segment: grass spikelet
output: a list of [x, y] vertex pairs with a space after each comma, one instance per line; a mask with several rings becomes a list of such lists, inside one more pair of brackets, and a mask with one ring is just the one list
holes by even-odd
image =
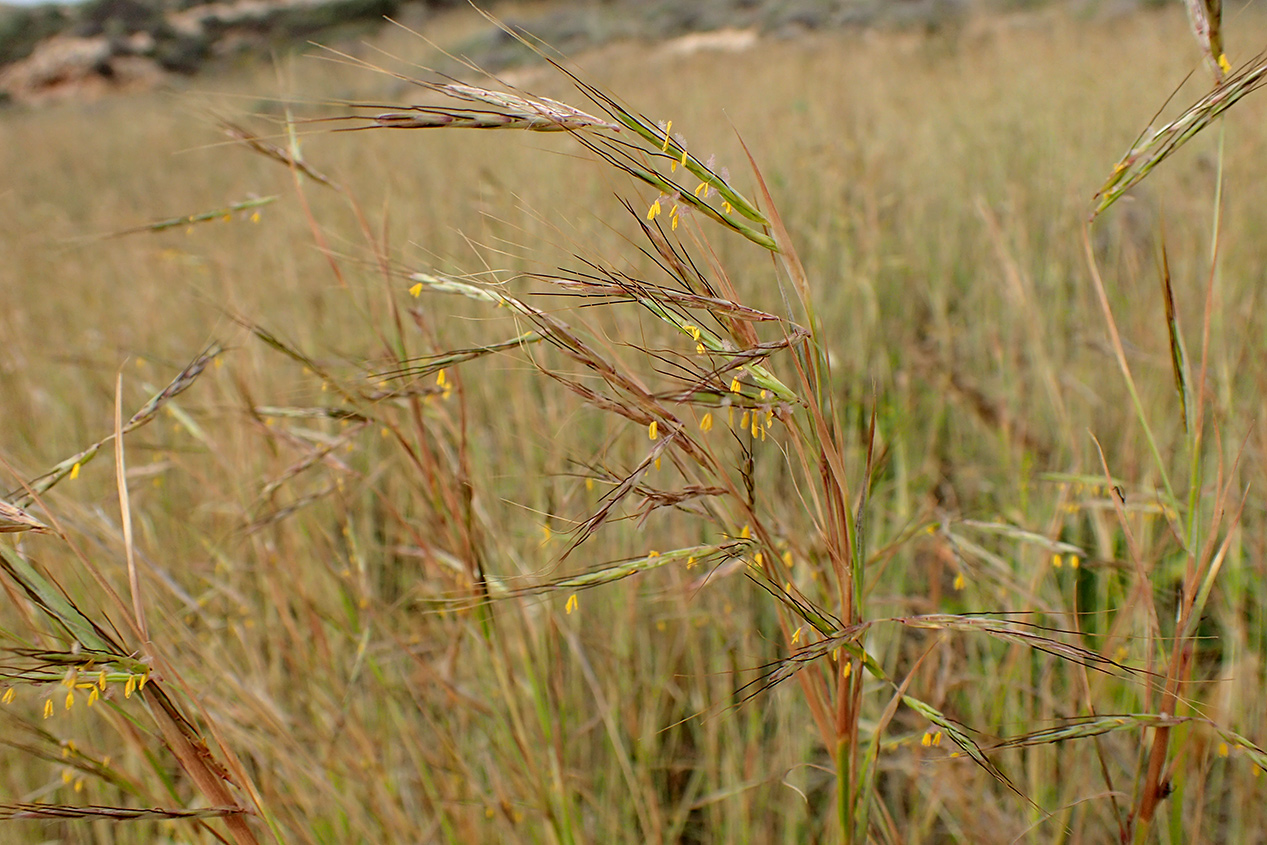
[[1189, 21], [1196, 39], [1214, 76], [1216, 85], [1230, 69], [1223, 47], [1221, 19], [1222, 0], [1185, 0]]
[[232, 121], [221, 119], [220, 124], [224, 132], [231, 138], [243, 144], [249, 149], [301, 173], [317, 183], [338, 191], [344, 190], [330, 178], [316, 169], [296, 153], [287, 150], [262, 138], [255, 133]]
[[1134, 186], [1138, 184], [1157, 166], [1247, 95], [1261, 87], [1267, 77], [1267, 53], [1263, 53], [1228, 74], [1219, 84], [1180, 115], [1157, 129], [1148, 128], [1139, 136], [1130, 151], [1115, 165], [1112, 173], [1101, 189], [1096, 193], [1090, 219], [1095, 219]]
[[197, 224], [215, 221], [231, 220], [234, 215], [240, 215], [248, 211], [253, 212], [278, 200], [278, 195], [240, 201], [218, 209], [165, 219], [103, 235], [104, 238], [116, 238], [144, 232], [158, 233], [175, 228], [189, 227]]
[[[224, 352], [224, 347], [217, 343], [213, 343], [174, 378], [164, 389], [153, 396], [122, 426], [121, 435], [126, 435], [153, 421], [161, 409], [191, 386], [214, 359]], [[112, 434], [64, 460], [31, 482], [20, 491], [11, 492], [8, 498], [24, 506], [36, 496], [46, 492], [61, 481], [78, 473], [82, 467], [92, 460], [104, 446], [112, 442], [114, 438]]]
[[28, 531], [36, 533], [49, 533], [50, 529], [43, 523], [21, 508], [4, 501], [0, 499], [0, 533], [16, 533]]

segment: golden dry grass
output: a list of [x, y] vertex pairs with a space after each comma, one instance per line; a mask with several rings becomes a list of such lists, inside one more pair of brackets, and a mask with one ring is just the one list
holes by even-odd
[[[210, 115], [276, 109], [275, 97], [408, 100], [409, 92], [381, 76], [302, 58], [165, 94], [0, 115], [0, 285], [9, 299], [0, 313], [0, 455], [15, 468], [0, 493], [111, 433], [116, 372], [122, 371], [124, 420], [215, 338], [231, 347], [157, 422], [127, 438], [132, 522], [151, 637], [200, 732], [239, 757], [282, 841], [815, 841], [835, 838], [834, 770], [795, 681], [739, 705], [758, 668], [788, 654], [777, 605], [739, 575], [699, 586], [702, 570], [673, 565], [585, 593], [494, 603], [492, 612], [436, 612], [432, 598], [467, 588], [459, 565], [435, 551], [478, 546], [486, 572], [515, 586], [546, 582], [607, 562], [720, 539], [697, 515], [666, 510], [610, 524], [565, 562], [566, 530], [593, 511], [599, 494], [578, 476], [584, 464], [625, 471], [647, 454], [647, 432], [585, 408], [516, 352], [450, 368], [459, 396], [383, 405], [374, 423], [293, 415], [331, 406], [394, 361], [391, 305], [421, 312], [400, 343], [413, 354], [510, 340], [526, 328], [512, 317], [454, 297], [410, 297], [407, 281], [379, 273], [378, 254], [412, 272], [551, 271], [597, 257], [642, 276], [653, 272], [618, 194], [643, 212], [655, 195], [599, 167], [564, 138], [515, 133], [315, 132], [302, 138], [305, 159], [354, 193], [364, 226], [343, 197], [308, 182], [300, 199], [285, 168], [222, 142]], [[1162, 671], [1168, 642], [1149, 650], [1133, 562], [1143, 564], [1166, 631], [1185, 563], [1158, 491], [1161, 481], [1111, 351], [1080, 246], [1080, 226], [1111, 167], [1200, 58], [1177, 11], [1106, 20], [1037, 15], [942, 34], [854, 33], [765, 42], [746, 54], [667, 56], [644, 44], [612, 46], [582, 59], [587, 80], [666, 121], [755, 195], [735, 133], [752, 149], [811, 279], [855, 474], [873, 407], [883, 461], [871, 494], [866, 592], [869, 618], [1020, 610], [1131, 669]], [[1209, 357], [1213, 421], [1203, 458], [1249, 495], [1200, 630], [1187, 711], [1264, 745], [1264, 532], [1262, 243], [1263, 105], [1250, 96], [1226, 120], [1224, 223]], [[884, 730], [871, 825], [876, 842], [1116, 841], [1154, 721], [1099, 737], [1001, 750], [992, 758], [1033, 806], [932, 740], [927, 718], [901, 707]], [[1186, 147], [1100, 222], [1094, 242], [1147, 416], [1177, 484], [1190, 472], [1153, 253], [1162, 225], [1190, 355], [1200, 354], [1218, 130]], [[909, 693], [976, 731], [981, 745], [1097, 715], [1156, 713], [1140, 675], [1098, 674], [1013, 640], [892, 623], [868, 634], [867, 649]], [[14, 681], [0, 782], [4, 800], [181, 807], [198, 799], [133, 698], [65, 709], [66, 688]], [[1261, 772], [1204, 721], [1175, 727], [1174, 793], [1161, 807], [1156, 841], [1253, 841], [1264, 824]], [[84, 558], [55, 536], [24, 539], [22, 547], [88, 613], [119, 614], [88, 575], [93, 567], [126, 591], [125, 547], [113, 474], [103, 458], [42, 498]], [[801, 559], [798, 586], [812, 593], [823, 549], [774, 442], [754, 454], [753, 486]], [[7, 822], [7, 841], [211, 841], [186, 822]], [[781, 314], [786, 308], [767, 254], [715, 230], [711, 243], [746, 304]], [[683, 342], [654, 321], [615, 311], [591, 314], [556, 296], [552, 313], [567, 321], [595, 320], [613, 353]], [[276, 194], [259, 214], [112, 239], [91, 237]], [[27, 599], [13, 593], [2, 623], [9, 648], [69, 649], [65, 635], [26, 626]], [[1223, 25], [1233, 62], [1262, 42], [1266, 22], [1246, 11]], [[308, 367], [254, 337], [231, 317], [252, 321], [313, 358]], [[1213, 468], [1194, 498], [1193, 521], [1211, 527], [1218, 492]], [[893, 691], [867, 687], [861, 728], [875, 731]], [[525, 87], [585, 107], [560, 77], [542, 73]], [[455, 524], [455, 479], [470, 485], [472, 525]], [[396, 32], [383, 40], [396, 55], [426, 55], [425, 47]], [[341, 266], [340, 278], [316, 244], [304, 202]], [[1095, 442], [1128, 505], [1119, 521]], [[1193, 77], [1170, 111], [1198, 97], [1205, 80]]]

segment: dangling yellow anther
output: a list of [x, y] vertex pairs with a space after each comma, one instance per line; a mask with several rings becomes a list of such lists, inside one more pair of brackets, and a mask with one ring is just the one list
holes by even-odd
[[576, 610], [578, 609], [579, 601], [576, 594], [571, 594], [566, 603], [565, 608], [566, 614], [570, 615]]

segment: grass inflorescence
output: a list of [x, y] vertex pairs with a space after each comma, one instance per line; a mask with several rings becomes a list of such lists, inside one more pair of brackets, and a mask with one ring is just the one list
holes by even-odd
[[[338, 86], [333, 103], [288, 102], [263, 118], [215, 118], [229, 145], [196, 150], [215, 129], [181, 120], [182, 192], [146, 191], [150, 162], [136, 155], [130, 181], [78, 206], [52, 183], [14, 193], [26, 219], [75, 240], [11, 242], [12, 266], [61, 274], [65, 296], [29, 295], [7, 313], [0, 386], [7, 408], [0, 562], [8, 592], [3, 665], [9, 800], [0, 810], [15, 838], [70, 838], [109, 819], [115, 841], [151, 841], [173, 828], [206, 841], [1241, 841], [1263, 826], [1263, 564], [1261, 338], [1253, 245], [1262, 209], [1224, 173], [1263, 178], [1252, 117], [1260, 59], [1233, 69], [1222, 39], [1251, 37], [1253, 18], [1230, 25], [1204, 0], [1197, 52], [1185, 56], [1179, 16], [1141, 13], [1138, 37], [1053, 16], [1043, 33], [974, 31], [911, 36], [767, 45], [741, 80], [723, 60], [608, 53], [603, 83], [554, 56], [534, 83], [385, 69], [342, 50], [305, 79]], [[1119, 105], [1174, 86], [1205, 53], [1213, 73], [1176, 93], [1190, 106], [1111, 160], [1151, 113]], [[1107, 55], [1109, 45], [1136, 76], [1082, 79], [1067, 54]], [[33, 144], [44, 117], [13, 116], [0, 151]], [[35, 338], [98, 318], [45, 359]], [[48, 162], [96, 167], [46, 140]], [[1137, 208], [1157, 209], [1151, 227], [1127, 219]]]

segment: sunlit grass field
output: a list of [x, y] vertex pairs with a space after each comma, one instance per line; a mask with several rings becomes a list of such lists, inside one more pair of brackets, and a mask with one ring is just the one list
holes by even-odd
[[[677, 143], [768, 212], [748, 148], [805, 269], [817, 357], [780, 348], [761, 363], [804, 400], [773, 401], [752, 369], [727, 370], [751, 393], [686, 399], [678, 393], [701, 339], [638, 303], [555, 284], [604, 272], [658, 286], [673, 283], [641, 222], [747, 307], [785, 319], [755, 326], [766, 343], [807, 317], [785, 263], [700, 213], [647, 219], [658, 192], [601, 162], [566, 133], [436, 130], [331, 133], [332, 99], [407, 104], [421, 96], [409, 84], [320, 51], [195, 80], [178, 91], [0, 114], [0, 490], [57, 530], [4, 537], [2, 801], [59, 807], [62, 817], [5, 821], [4, 842], [812, 842], [1264, 842], [1267, 829], [1267, 649], [1264, 258], [1267, 113], [1253, 94], [1172, 156], [1082, 235], [1093, 197], [1145, 126], [1178, 113], [1208, 90], [1211, 80], [1179, 7], [1110, 18], [1041, 11], [925, 31], [818, 33], [734, 53], [671, 54], [652, 44], [616, 44], [577, 58], [581, 78], [670, 129]], [[122, 440], [126, 472], [116, 474], [114, 442], [67, 465], [46, 493], [35, 480], [113, 432], [215, 342], [225, 350]], [[578, 394], [578, 387], [672, 406], [719, 470], [707, 491], [681, 436]], [[1255, 8], [1227, 11], [1223, 30], [1234, 66], [1265, 44], [1267, 22]], [[329, 177], [336, 191], [226, 137], [218, 120], [240, 124]], [[575, 347], [524, 338], [552, 320], [580, 332], [631, 385], [621, 391]], [[562, 74], [543, 68], [516, 71], [522, 89], [598, 113]], [[479, 285], [541, 312], [427, 289], [416, 273]], [[399, 59], [436, 64], [435, 49], [400, 30], [375, 43]], [[115, 819], [93, 806], [208, 811], [199, 817]], [[130, 660], [94, 653], [68, 616], [87, 619]], [[457, 46], [479, 23], [465, 15], [440, 21], [433, 39]], [[367, 62], [425, 75], [364, 46], [337, 45]], [[1177, 623], [1196, 586], [1204, 603], [1176, 648]], [[1168, 326], [1183, 339], [1188, 428]], [[1159, 256], [1164, 245], [1176, 316], [1168, 322]], [[78, 612], [28, 586], [57, 583]], [[807, 436], [795, 432], [818, 408], [829, 425]], [[1092, 267], [1102, 275], [1111, 324], [1096, 293]], [[1151, 782], [1156, 818], [1139, 818]], [[830, 607], [836, 631], [810, 622]]]

